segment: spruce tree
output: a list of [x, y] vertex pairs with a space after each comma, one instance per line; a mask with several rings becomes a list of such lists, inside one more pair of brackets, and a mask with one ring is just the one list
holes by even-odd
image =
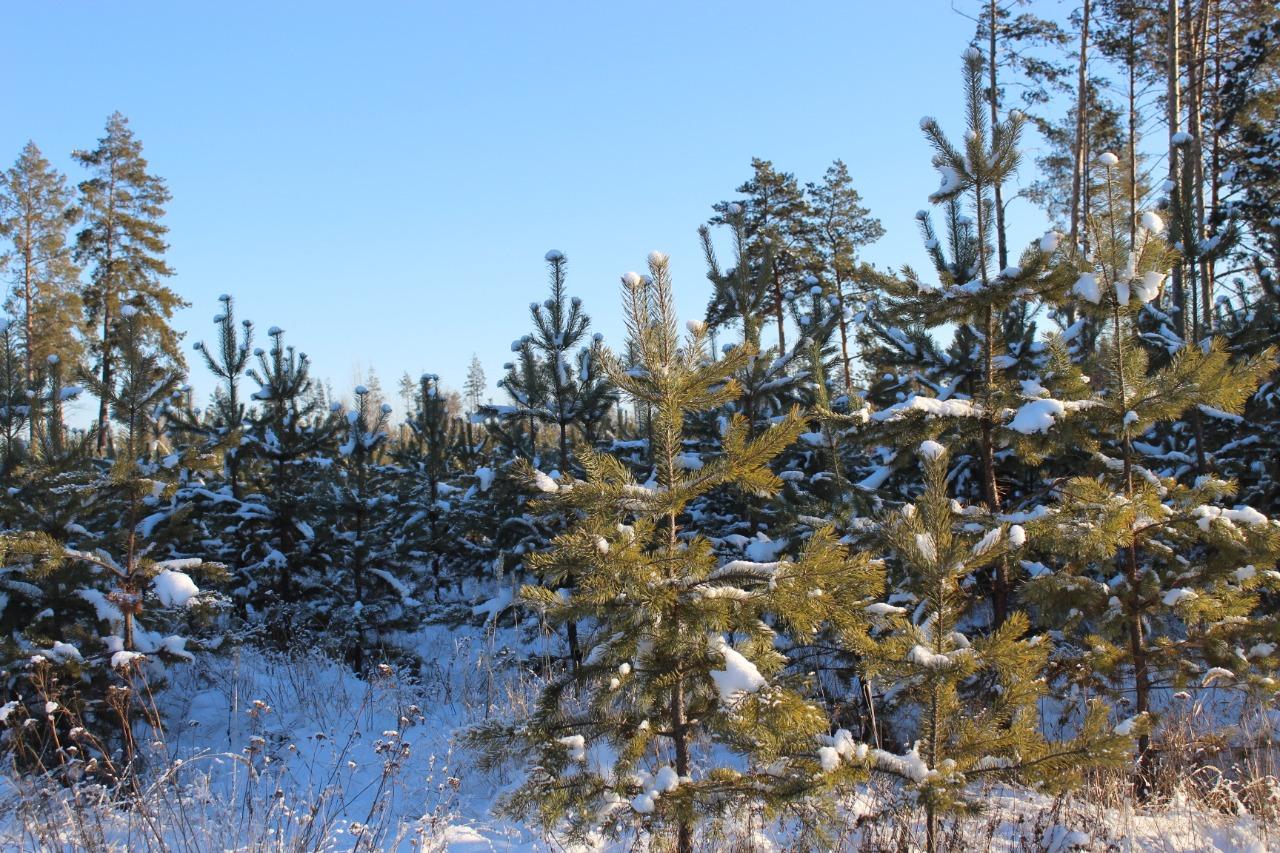
[[[81, 296], [87, 325], [91, 330], [90, 349], [99, 386], [112, 387], [120, 343], [113, 335], [122, 304], [132, 304], [137, 312], [132, 322], [138, 324], [147, 342], [180, 368], [184, 362], [178, 346], [180, 336], [168, 323], [174, 311], [187, 304], [162, 281], [174, 273], [164, 259], [166, 227], [160, 221], [171, 197], [164, 180], [150, 173], [140, 145], [122, 114], [114, 113], [107, 121], [106, 132], [94, 149], [73, 152], [73, 157], [93, 175], [79, 185], [85, 227], [78, 234], [74, 257], [89, 270], [90, 279]], [[98, 420], [98, 453], [105, 453], [109, 439], [109, 402], [100, 401]]]
[[677, 850], [688, 853], [699, 821], [755, 802], [777, 807], [815, 788], [818, 738], [827, 727], [822, 713], [803, 697], [803, 680], [783, 673], [785, 658], [774, 648], [778, 630], [804, 636], [832, 624], [852, 643], [866, 631], [862, 605], [877, 593], [876, 573], [864, 557], [851, 557], [826, 530], [813, 535], [798, 561], [769, 563], [735, 561], [721, 565], [707, 540], [683, 526], [689, 504], [713, 488], [730, 485], [757, 492], [774, 493], [780, 484], [767, 464], [802, 428], [795, 412], [752, 439], [742, 416], [731, 419], [725, 436], [723, 456], [694, 470], [680, 464], [688, 414], [722, 407], [737, 396], [732, 377], [752, 355], [744, 346], [713, 362], [708, 356], [705, 324], [692, 323], [687, 339], [679, 338], [667, 258], [656, 251], [649, 256], [649, 278], [630, 273], [624, 279], [627, 322], [638, 362], [628, 369], [615, 354], [605, 356], [610, 377], [626, 394], [652, 407], [655, 484], [640, 486], [622, 463], [608, 455], [581, 449], [586, 481], [554, 480], [528, 469], [552, 501], [580, 520], [531, 562], [545, 576], [577, 575], [579, 583], [563, 597], [550, 586], [524, 588], [521, 596], [552, 625], [590, 618], [593, 627], [582, 666], [551, 677], [527, 723], [486, 725], [473, 733], [495, 764], [509, 761], [514, 744], [532, 752], [525, 783], [507, 799], [506, 809], [580, 836], [597, 829], [613, 834], [642, 827], [653, 833], [674, 832]]

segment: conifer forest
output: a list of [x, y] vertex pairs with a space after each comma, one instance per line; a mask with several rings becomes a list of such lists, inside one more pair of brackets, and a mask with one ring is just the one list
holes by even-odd
[[[569, 250], [527, 258], [527, 315], [496, 378], [477, 355], [464, 376], [404, 375], [397, 406], [376, 382], [337, 384], [305, 353], [336, 328], [262, 326], [240, 309], [232, 278], [199, 336], [179, 331], [173, 318], [192, 303], [169, 256], [171, 188], [125, 113], [72, 153], [26, 144], [0, 178], [0, 848], [18, 850], [1187, 851], [1280, 849], [1280, 12], [1266, 0], [956, 1], [968, 29], [927, 93], [910, 93], [920, 114], [958, 103], [960, 120], [919, 120], [933, 160], [913, 165], [939, 182], [910, 222], [883, 219], [858, 190], [877, 163], [841, 160], [842, 140], [814, 132], [831, 165], [821, 175], [787, 172], [786, 151], [761, 151], [694, 222], [703, 258], [670, 257], [639, 233], [609, 299], [582, 300]], [[929, 264], [870, 264], [863, 255], [889, 231], [915, 233]], [[424, 329], [459, 322], [442, 295], [423, 316]], [[676, 308], [684, 288], [711, 294], [696, 315]], [[740, 135], [766, 119], [746, 97]], [[623, 337], [599, 333], [604, 318], [622, 318]]]

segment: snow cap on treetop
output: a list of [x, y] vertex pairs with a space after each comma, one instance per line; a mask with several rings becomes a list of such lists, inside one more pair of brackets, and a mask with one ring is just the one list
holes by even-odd
[[546, 252], [545, 256], [545, 260], [552, 262], [563, 260], [565, 256], [560, 250], [553, 249]]
[[368, 391], [367, 387], [363, 385], [357, 385], [354, 390], [354, 393], [361, 396], [366, 395]]
[[269, 328], [268, 333], [269, 336], [277, 336], [283, 334], [284, 330], [277, 326], [273, 326]]
[[669, 258], [667, 254], [657, 250], [654, 250], [649, 253], [647, 257], [648, 264], [655, 266], [664, 264], [668, 262]]
[[685, 324], [689, 332], [695, 335], [705, 333], [707, 326], [705, 322], [698, 320], [690, 320]]
[[1140, 222], [1143, 228], [1157, 234], [1162, 233], [1165, 227], [1162, 218], [1156, 213], [1148, 210], [1141, 215]]
[[122, 317], [130, 318], [134, 316], [138, 313], [138, 309], [132, 305], [123, 305], [120, 309], [120, 313]]
[[625, 273], [622, 277], [622, 282], [627, 286], [633, 288], [639, 286], [642, 282], [642, 278], [637, 272], [632, 271]]
[[919, 446], [919, 452], [922, 457], [930, 461], [935, 461], [943, 455], [946, 451], [944, 446], [939, 442], [932, 440], [925, 440]]
[[1097, 160], [1103, 165], [1109, 167], [1117, 165], [1119, 162], [1119, 158], [1114, 153], [1108, 152], [1099, 153]]

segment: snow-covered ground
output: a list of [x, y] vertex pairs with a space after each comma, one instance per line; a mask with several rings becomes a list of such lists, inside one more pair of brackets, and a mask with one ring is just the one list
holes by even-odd
[[[492, 817], [492, 803], [516, 776], [480, 772], [457, 735], [489, 714], [519, 714], [536, 686], [512, 664], [511, 651], [483, 631], [432, 626], [415, 639], [426, 666], [418, 679], [406, 679], [389, 670], [366, 682], [318, 654], [278, 657], [247, 649], [174, 669], [156, 697], [170, 728], [149, 743], [144, 794], [133, 808], [114, 807], [91, 796], [0, 775], [0, 849], [185, 850], [253, 850], [369, 849], [441, 851], [556, 850], [565, 848], [540, 832]], [[948, 849], [1005, 851], [1044, 850], [1260, 851], [1278, 848], [1280, 834], [1247, 815], [1230, 815], [1184, 798], [1142, 814], [1100, 794], [1058, 801], [1019, 791], [998, 789], [988, 792], [986, 813], [949, 830]], [[920, 826], [892, 806], [882, 789], [873, 784], [842, 803], [847, 825], [828, 830], [839, 850], [900, 849], [901, 842], [916, 843]], [[788, 848], [788, 827], [763, 825], [759, 816], [749, 816], [701, 842], [706, 850], [772, 850]], [[644, 839], [626, 839], [598, 849], [649, 849]]]

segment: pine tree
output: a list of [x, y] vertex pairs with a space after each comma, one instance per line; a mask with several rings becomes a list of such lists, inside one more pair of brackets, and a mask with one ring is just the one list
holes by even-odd
[[220, 382], [214, 392], [210, 410], [204, 414], [197, 411], [176, 412], [178, 430], [201, 436], [204, 452], [219, 452], [222, 457], [225, 477], [232, 497], [238, 501], [243, 497], [240, 448], [243, 425], [247, 415], [247, 408], [241, 397], [240, 382], [251, 360], [253, 332], [253, 323], [247, 319], [236, 324], [233, 297], [225, 294], [218, 298], [223, 310], [213, 318], [218, 330], [218, 347], [215, 355], [203, 341], [192, 346], [203, 357], [206, 367]]
[[[804, 275], [803, 257], [807, 238], [808, 211], [804, 193], [793, 173], [778, 172], [770, 161], [753, 157], [752, 164], [753, 176], [735, 190], [746, 196], [738, 201], [720, 202], [713, 206], [718, 214], [710, 220], [712, 225], [737, 224], [743, 231], [738, 263], [748, 266], [739, 282], [752, 281], [754, 292], [752, 302], [761, 301], [763, 310], [772, 314], [777, 327], [779, 353], [786, 352], [785, 308], [791, 294]], [[722, 302], [722, 292], [717, 289], [708, 312], [708, 322], [717, 327], [727, 317], [742, 316], [747, 306], [740, 301], [736, 305]]]
[[409, 491], [400, 502], [404, 516], [399, 525], [400, 547], [405, 558], [427, 563], [430, 569], [434, 596], [438, 603], [441, 598], [441, 588], [448, 578], [444, 565], [451, 561], [458, 543], [449, 533], [449, 503], [442, 499], [460, 437], [459, 421], [448, 413], [445, 395], [436, 374], [421, 375], [411, 415], [406, 420], [411, 439], [395, 451], [396, 460], [406, 467], [405, 487]]
[[821, 271], [830, 278], [832, 292], [838, 303], [836, 307], [840, 337], [840, 355], [844, 393], [851, 394], [853, 387], [849, 324], [863, 294], [847, 292], [849, 288], [857, 285], [857, 254], [862, 247], [875, 242], [885, 234], [882, 224], [861, 203], [861, 197], [854, 187], [846, 164], [838, 159], [827, 170], [820, 184], [808, 183], [806, 189], [811, 211], [811, 223], [807, 234], [811, 249], [821, 264]]
[[1027, 615], [1017, 610], [990, 634], [972, 640], [963, 633], [977, 602], [968, 580], [1007, 551], [1021, 548], [1027, 532], [1017, 525], [1003, 524], [980, 509], [964, 506], [947, 495], [947, 450], [939, 443], [925, 440], [917, 450], [925, 472], [925, 491], [917, 500], [884, 517], [879, 526], [879, 538], [905, 570], [916, 606], [908, 616], [904, 608], [882, 606], [892, 633], [874, 647], [868, 673], [895, 691], [895, 702], [912, 710], [917, 732], [906, 755], [898, 755], [842, 739], [845, 753], [909, 784], [926, 815], [927, 851], [940, 850], [939, 818], [947, 812], [975, 812], [982, 804], [966, 787], [982, 779], [1065, 791], [1081, 782], [1086, 768], [1122, 764], [1132, 743], [1127, 736], [1112, 732], [1105, 705], [1091, 704], [1074, 738], [1054, 743], [1042, 735], [1037, 704], [1048, 693], [1049, 641], [1043, 636], [1029, 636]]
[[[53, 168], [33, 142], [28, 142], [15, 164], [0, 177], [0, 232], [10, 240], [12, 248], [5, 256], [11, 276], [11, 288], [5, 299], [5, 308], [16, 320], [23, 356], [26, 385], [33, 389], [47, 359], [53, 356], [73, 365], [78, 363], [83, 347], [75, 334], [81, 309], [77, 273], [67, 242], [67, 232], [78, 216], [66, 179]], [[29, 423], [29, 440], [34, 449], [37, 443], [37, 434], [42, 425], [33, 417]]]
[[468, 404], [468, 415], [479, 411], [484, 396], [487, 390], [485, 373], [482, 364], [474, 352], [468, 368], [466, 381], [464, 387]]
[[[909, 376], [890, 374], [896, 387], [918, 382], [933, 393], [909, 395], [870, 416], [874, 425], [894, 431], [894, 439], [882, 442], [891, 448], [939, 434], [941, 427], [956, 431], [975, 447], [979, 497], [992, 513], [1001, 510], [1005, 497], [998, 453], [1006, 438], [1016, 440], [1000, 414], [1019, 397], [1019, 381], [1038, 372], [1040, 355], [1030, 314], [1035, 301], [1056, 302], [1070, 284], [1067, 267], [1055, 262], [1059, 239], [1053, 232], [1023, 252], [1018, 264], [993, 272], [993, 186], [1007, 180], [1017, 166], [1023, 117], [1016, 113], [992, 126], [983, 86], [984, 56], [973, 47], [963, 55], [967, 129], [962, 146], [953, 145], [933, 118], [925, 118], [920, 126], [936, 152], [934, 163], [943, 181], [930, 200], [943, 206], [947, 225], [946, 246], [927, 213], [918, 214], [926, 244], [940, 280], [936, 285], [907, 268], [903, 284], [883, 279], [889, 290], [880, 308], [882, 333], [892, 348], [923, 364]], [[1014, 581], [1005, 562], [996, 564], [991, 592], [993, 626], [999, 627], [1009, 614]], [[950, 352], [939, 354], [924, 330], [956, 323], [957, 329]], [[885, 473], [882, 469], [867, 477], [872, 483]], [[916, 326], [909, 334], [901, 327], [909, 323]]]
[[[866, 632], [860, 604], [877, 594], [876, 574], [864, 557], [850, 557], [825, 530], [813, 536], [797, 562], [719, 564], [707, 539], [681, 528], [687, 506], [710, 489], [731, 484], [751, 491], [774, 492], [780, 483], [768, 468], [768, 461], [795, 438], [801, 426], [795, 413], [750, 440], [744, 419], [736, 416], [727, 429], [722, 457], [694, 470], [680, 465], [687, 414], [721, 407], [737, 396], [732, 377], [751, 356], [744, 347], [715, 362], [708, 357], [705, 324], [695, 322], [684, 342], [679, 339], [667, 259], [656, 251], [649, 258], [649, 279], [632, 273], [624, 278], [628, 330], [636, 345], [637, 365], [626, 369], [616, 355], [605, 356], [610, 376], [624, 392], [652, 407], [656, 485], [639, 486], [621, 461], [583, 448], [580, 453], [587, 480], [555, 482], [529, 469], [551, 500], [581, 520], [531, 561], [544, 576], [576, 574], [580, 581], [565, 599], [550, 587], [526, 587], [521, 596], [553, 625], [590, 618], [594, 626], [584, 664], [549, 680], [527, 724], [491, 724], [472, 733], [496, 764], [510, 760], [513, 743], [533, 752], [526, 782], [506, 801], [509, 812], [535, 815], [548, 828], [565, 824], [574, 837], [601, 827], [612, 835], [640, 825], [653, 832], [673, 829], [680, 852], [692, 851], [694, 827], [703, 819], [753, 802], [780, 805], [815, 788], [817, 738], [827, 726], [821, 712], [804, 698], [801, 685], [781, 672], [786, 659], [775, 650], [776, 629], [805, 636], [830, 623], [851, 643]], [[723, 763], [726, 750], [742, 760], [729, 766]], [[668, 749], [675, 762], [657, 766]]]
[[[164, 672], [164, 662], [194, 660], [201, 620], [219, 609], [218, 595], [201, 591], [189, 573], [197, 572], [215, 582], [222, 580], [222, 567], [197, 558], [164, 558], [162, 540], [170, 528], [177, 528], [183, 508], [174, 503], [173, 461], [162, 455], [161, 418], [179, 376], [146, 342], [146, 333], [136, 308], [128, 303], [120, 308], [113, 334], [119, 343], [119, 356], [112, 386], [90, 385], [121, 429], [120, 457], [91, 467], [92, 478], [59, 482], [73, 497], [75, 513], [61, 524], [51, 525], [52, 514], [43, 516], [46, 529], [20, 529], [0, 546], [19, 556], [14, 569], [38, 594], [25, 605], [40, 608], [14, 636], [24, 658], [17, 690], [27, 714], [38, 724], [25, 728], [16, 751], [37, 766], [63, 769], [72, 780], [84, 775], [112, 778], [132, 773], [137, 750], [131, 725], [145, 699], [134, 677], [146, 672], [151, 683]], [[82, 728], [75, 750], [64, 749], [72, 725]], [[33, 502], [19, 490], [18, 501], [29, 507]], [[114, 733], [101, 729], [114, 721], [119, 725]], [[106, 744], [120, 742], [122, 757]], [[180, 538], [190, 531], [172, 530]], [[40, 473], [49, 474], [49, 460]]]
[[[316, 571], [320, 557], [314, 548], [319, 511], [313, 499], [315, 468], [329, 465], [329, 458], [316, 458], [329, 446], [337, 428], [310, 375], [310, 358], [283, 343], [284, 330], [274, 326], [267, 331], [272, 344], [269, 352], [255, 348], [257, 366], [247, 369], [247, 375], [260, 387], [252, 396], [257, 405], [248, 418], [241, 446], [254, 461], [252, 482], [246, 487], [260, 497], [242, 506], [249, 549], [239, 564], [242, 575], [235, 594], [254, 607], [268, 605], [287, 608], [296, 601], [299, 578]], [[315, 578], [304, 577], [309, 585]]]
[[23, 357], [14, 325], [8, 318], [0, 317], [0, 480], [7, 480], [10, 474], [26, 457], [28, 448], [21, 436], [31, 416], [31, 400], [28, 395], [29, 387], [24, 375]]
[[351, 408], [342, 413], [345, 427], [333, 468], [331, 519], [321, 538], [329, 544], [323, 556], [333, 564], [322, 581], [325, 591], [305, 603], [323, 636], [338, 640], [358, 672], [366, 669], [368, 652], [383, 653], [387, 632], [412, 625], [419, 605], [408, 584], [396, 574], [392, 505], [397, 497], [390, 487], [391, 472], [384, 463], [391, 405], [370, 403], [373, 390], [361, 384], [354, 389], [355, 400]]
[[[1104, 178], [1094, 191], [1102, 201], [1090, 224], [1096, 264], [1083, 272], [1074, 288], [1084, 307], [1107, 320], [1108, 333], [1097, 354], [1092, 382], [1061, 359], [1057, 366], [1058, 399], [1046, 395], [1019, 408], [1014, 422], [1043, 418], [1040, 428], [1054, 431], [1072, 420], [1090, 425], [1092, 439], [1077, 431], [1069, 445], [1082, 452], [1073, 464], [1077, 474], [1054, 485], [1056, 505], [1027, 529], [1043, 546], [1049, 564], [1036, 563], [1026, 594], [1051, 620], [1079, 638], [1078, 670], [1132, 684], [1132, 709], [1140, 719], [1153, 713], [1152, 691], [1162, 683], [1213, 682], [1219, 667], [1239, 683], [1262, 684], [1269, 675], [1247, 672], [1252, 663], [1233, 651], [1276, 636], [1275, 616], [1258, 612], [1259, 594], [1276, 580], [1251, 566], [1275, 562], [1280, 541], [1280, 526], [1249, 506], [1221, 507], [1235, 486], [1211, 476], [1198, 476], [1190, 487], [1145, 468], [1146, 434], [1200, 406], [1228, 413], [1238, 411], [1275, 359], [1271, 350], [1234, 363], [1217, 340], [1179, 349], [1164, 367], [1154, 369], [1134, 330], [1134, 317], [1159, 293], [1170, 265], [1170, 247], [1162, 240], [1163, 221], [1151, 211], [1142, 214], [1132, 230], [1127, 220], [1127, 177], [1114, 154], [1100, 157]], [[1138, 737], [1138, 793], [1147, 791], [1151, 756], [1149, 736], [1145, 730]], [[1265, 657], [1257, 663], [1265, 671], [1276, 662]]]
[[[174, 273], [164, 259], [166, 226], [159, 222], [171, 197], [163, 179], [148, 173], [141, 146], [121, 113], [114, 113], [108, 120], [105, 134], [93, 151], [75, 151], [72, 156], [94, 175], [79, 185], [85, 228], [78, 234], [74, 257], [89, 270], [90, 279], [81, 296], [88, 327], [95, 331], [89, 342], [99, 386], [111, 387], [120, 344], [113, 336], [121, 305], [132, 304], [138, 313], [135, 318], [147, 342], [178, 366], [185, 365], [178, 346], [180, 335], [167, 324], [175, 309], [187, 304], [162, 281]], [[109, 439], [109, 403], [100, 400], [98, 420], [98, 453], [105, 453]]]

